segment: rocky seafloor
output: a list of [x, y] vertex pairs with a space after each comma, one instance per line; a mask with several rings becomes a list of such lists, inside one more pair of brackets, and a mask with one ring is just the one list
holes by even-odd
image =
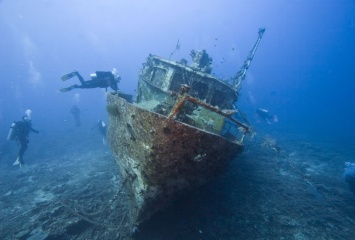
[[[336, 147], [330, 143], [309, 142], [292, 137], [258, 136], [254, 142], [246, 142], [245, 151], [229, 165], [224, 174], [208, 185], [184, 196], [163, 212], [157, 214], [137, 228], [131, 229], [133, 239], [288, 239], [353, 239], [355, 232], [355, 196], [349, 189], [343, 178], [344, 162], [350, 161], [354, 153], [340, 145]], [[1, 152], [0, 171], [0, 239], [26, 239], [30, 240], [53, 239], [123, 239], [122, 230], [125, 226], [127, 193], [122, 189], [121, 177], [108, 147], [102, 144], [98, 136], [92, 133], [77, 132], [73, 136], [67, 133], [62, 139], [32, 139], [26, 157], [29, 166], [21, 170], [12, 164], [16, 156], [17, 147], [13, 142], [5, 153]]]

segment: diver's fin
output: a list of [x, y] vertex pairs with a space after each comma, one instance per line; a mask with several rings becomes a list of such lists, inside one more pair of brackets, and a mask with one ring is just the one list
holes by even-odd
[[13, 166], [21, 164], [20, 163], [19, 158], [17, 158], [15, 162], [14, 161]]
[[60, 92], [67, 92], [73, 89], [70, 87], [69, 87], [67, 88], [60, 89]]
[[60, 89], [60, 92], [67, 92], [75, 88], [77, 85], [75, 85], [65, 88]]
[[65, 81], [75, 76], [76, 76], [76, 72], [74, 71], [70, 73], [62, 76], [61, 79], [63, 81]]

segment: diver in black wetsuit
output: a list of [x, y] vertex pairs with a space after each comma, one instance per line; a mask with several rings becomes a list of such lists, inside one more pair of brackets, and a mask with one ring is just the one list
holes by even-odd
[[267, 109], [259, 108], [260, 109], [256, 109], [256, 111], [257, 115], [261, 118], [266, 122], [269, 124], [271, 124], [270, 120], [273, 120], [274, 122], [278, 122], [277, 116], [275, 115], [270, 114], [270, 113]]
[[70, 111], [71, 114], [73, 114], [75, 121], [75, 125], [76, 127], [80, 127], [81, 126], [80, 115], [80, 109], [75, 105], [74, 104]]
[[106, 144], [106, 138], [107, 126], [104, 121], [100, 120], [98, 120], [98, 122], [90, 129], [92, 130], [97, 127], [100, 133], [103, 137], [103, 144]]
[[61, 77], [62, 80], [65, 81], [75, 76], [77, 76], [81, 83], [81, 85], [76, 84], [66, 88], [60, 89], [61, 92], [67, 92], [75, 88], [105, 88], [107, 92], [107, 88], [109, 88], [109, 87], [115, 91], [119, 91], [117, 85], [119, 82], [121, 78], [120, 77], [117, 73], [116, 69], [113, 69], [113, 71], [97, 71], [93, 74], [90, 75], [91, 79], [86, 81], [83, 78], [77, 71], [74, 71]]
[[355, 163], [349, 162], [345, 162], [345, 170], [344, 174], [345, 180], [347, 183], [351, 191], [355, 194]]
[[24, 116], [20, 121], [16, 121], [12, 126], [13, 136], [10, 138], [16, 140], [20, 148], [19, 147], [18, 157], [14, 163], [13, 165], [18, 165], [19, 163], [21, 167], [24, 163], [23, 158], [23, 156], [28, 147], [29, 139], [28, 141], [28, 136], [30, 131], [34, 132], [38, 134], [39, 132], [36, 130], [32, 128], [32, 125], [31, 120], [28, 116]]

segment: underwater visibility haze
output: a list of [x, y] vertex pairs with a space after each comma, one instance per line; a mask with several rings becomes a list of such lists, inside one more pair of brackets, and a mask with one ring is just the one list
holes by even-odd
[[[142, 1], [99, 1], [1, 0], [0, 5], [0, 208], [0, 239], [125, 239], [116, 227], [124, 224], [128, 205], [121, 204], [127, 193], [122, 190], [122, 180], [106, 137], [106, 127], [109, 123], [107, 94], [114, 91], [112, 87], [87, 89], [75, 88], [65, 92], [59, 90], [80, 83], [76, 75], [62, 76], [77, 71], [86, 80], [112, 70], [118, 82], [119, 91], [136, 96], [139, 72], [150, 53], [174, 61], [185, 59], [191, 64], [191, 50], [205, 50], [212, 59], [212, 76], [228, 81], [241, 68], [256, 40], [260, 28], [266, 29], [242, 85], [237, 105], [256, 134], [245, 138], [243, 152], [228, 165], [223, 174], [204, 186], [179, 198], [166, 209], [130, 231], [135, 239], [351, 239], [355, 230], [355, 81], [355, 2], [350, 0], [334, 1], [330, 0], [290, 1], [275, 0], [167, 1], [160, 0]], [[34, 132], [30, 130], [28, 147], [23, 156], [25, 167], [13, 166], [22, 142], [7, 139], [11, 124], [29, 114]], [[269, 116], [264, 115], [260, 109], [268, 110]]]

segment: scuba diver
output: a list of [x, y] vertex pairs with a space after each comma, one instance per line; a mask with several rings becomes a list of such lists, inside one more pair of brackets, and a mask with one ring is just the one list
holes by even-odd
[[80, 127], [81, 126], [80, 115], [80, 109], [75, 105], [74, 104], [70, 111], [71, 114], [73, 114], [75, 121], [75, 125], [76, 127]]
[[103, 144], [107, 145], [106, 144], [106, 138], [107, 126], [104, 121], [100, 120], [98, 120], [98, 122], [90, 129], [92, 130], [96, 128], [97, 127], [100, 133], [103, 137]]
[[81, 85], [76, 84], [69, 87], [60, 89], [61, 92], [67, 92], [75, 88], [105, 88], [107, 92], [107, 89], [109, 87], [115, 91], [119, 91], [117, 85], [120, 81], [121, 77], [117, 74], [117, 70], [114, 68], [111, 72], [109, 71], [97, 71], [94, 73], [90, 75], [91, 79], [86, 81], [83, 78], [77, 71], [74, 71], [61, 77], [62, 80], [65, 81], [75, 76], [78, 77], [79, 81], [80, 81]]
[[355, 194], [355, 163], [349, 162], [345, 162], [345, 166], [344, 173], [345, 180], [348, 185], [350, 190]]
[[29, 139], [28, 141], [28, 136], [30, 131], [34, 132], [38, 134], [40, 132], [32, 128], [32, 125], [30, 117], [28, 115], [24, 115], [21, 120], [15, 122], [11, 125], [7, 140], [16, 140], [20, 148], [19, 147], [18, 157], [14, 163], [13, 165], [20, 165], [21, 168], [24, 165], [23, 156], [28, 147]]
[[271, 115], [267, 109], [260, 108], [256, 110], [257, 115], [262, 119], [269, 124], [271, 124], [270, 120], [273, 120], [274, 123], [278, 122], [278, 119], [276, 115]]

